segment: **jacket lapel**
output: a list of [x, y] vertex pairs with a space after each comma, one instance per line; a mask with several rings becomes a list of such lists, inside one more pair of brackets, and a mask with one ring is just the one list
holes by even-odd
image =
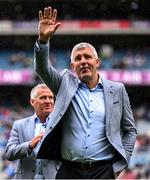
[[34, 116], [32, 116], [28, 118], [27, 123], [25, 128], [27, 133], [28, 139], [31, 140], [35, 135], [35, 120]]
[[[78, 87], [79, 82], [78, 82], [77, 78], [73, 77], [70, 77], [70, 79], [66, 81], [64, 80], [61, 85], [61, 86], [57, 95], [57, 99], [56, 99], [54, 108], [52, 112], [49, 117], [50, 117], [50, 120], [47, 126], [47, 130], [48, 128], [49, 130], [52, 125], [53, 129], [60, 120], [66, 111], [66, 110], [68, 107]], [[46, 131], [45, 136], [50, 132], [48, 131]], [[58, 115], [56, 119], [56, 116], [58, 113], [59, 114], [59, 118]], [[67, 85], [66, 87], [66, 83], [68, 83]]]

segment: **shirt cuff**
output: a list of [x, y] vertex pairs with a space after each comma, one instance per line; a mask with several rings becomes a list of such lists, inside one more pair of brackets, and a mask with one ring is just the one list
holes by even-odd
[[45, 45], [45, 43], [43, 44], [38, 40], [36, 40], [35, 46], [37, 50], [38, 51], [44, 48], [49, 46], [49, 42], [48, 41]]

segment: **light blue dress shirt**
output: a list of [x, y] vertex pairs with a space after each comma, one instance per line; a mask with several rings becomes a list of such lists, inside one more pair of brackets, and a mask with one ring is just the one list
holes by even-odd
[[65, 115], [67, 116], [67, 121], [63, 122], [63, 129], [62, 150], [62, 158], [72, 161], [88, 161], [107, 160], [112, 159], [113, 155], [114, 149], [107, 139], [105, 129], [105, 107], [103, 87], [100, 79], [96, 87], [90, 90], [85, 84], [80, 82], [77, 92], [75, 94], [69, 107], [69, 113]]
[[[45, 122], [43, 123], [41, 123], [39, 118], [38, 118], [36, 114], [34, 115], [35, 117], [35, 133], [34, 131], [36, 137], [40, 132], [45, 132], [46, 127], [49, 120], [49, 117], [47, 117]], [[39, 149], [40, 145], [40, 142], [39, 142], [34, 149], [34, 152], [37, 153]]]
[[44, 132], [46, 128], [49, 118], [50, 117], [47, 117], [45, 122], [43, 123], [41, 123], [39, 119], [35, 113], [35, 136], [36, 136], [41, 132], [43, 131]]

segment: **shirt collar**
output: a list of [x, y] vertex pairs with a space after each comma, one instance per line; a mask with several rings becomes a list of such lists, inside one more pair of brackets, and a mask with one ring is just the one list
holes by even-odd
[[[36, 114], [35, 112], [34, 114], [35, 124], [41, 123], [39, 118]], [[46, 122], [42, 123], [42, 124], [46, 123], [47, 124], [49, 120], [49, 115], [46, 119]]]
[[[102, 80], [99, 74], [98, 75], [99, 77], [98, 82], [96, 86], [97, 87], [91, 88], [94, 89], [98, 89], [96, 88], [103, 89], [103, 85]], [[79, 87], [86, 87], [87, 88], [86, 84], [80, 81], [80, 79], [78, 79], [79, 85]]]

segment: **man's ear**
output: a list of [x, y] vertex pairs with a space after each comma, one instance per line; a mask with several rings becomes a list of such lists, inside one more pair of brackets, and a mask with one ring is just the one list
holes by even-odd
[[75, 71], [74, 66], [74, 65], [71, 61], [70, 66], [73, 71]]
[[99, 59], [97, 59], [97, 63], [96, 67], [99, 68], [101, 64], [101, 60]]
[[31, 98], [30, 101], [31, 106], [33, 106], [34, 102], [33, 98], [32, 100]]

